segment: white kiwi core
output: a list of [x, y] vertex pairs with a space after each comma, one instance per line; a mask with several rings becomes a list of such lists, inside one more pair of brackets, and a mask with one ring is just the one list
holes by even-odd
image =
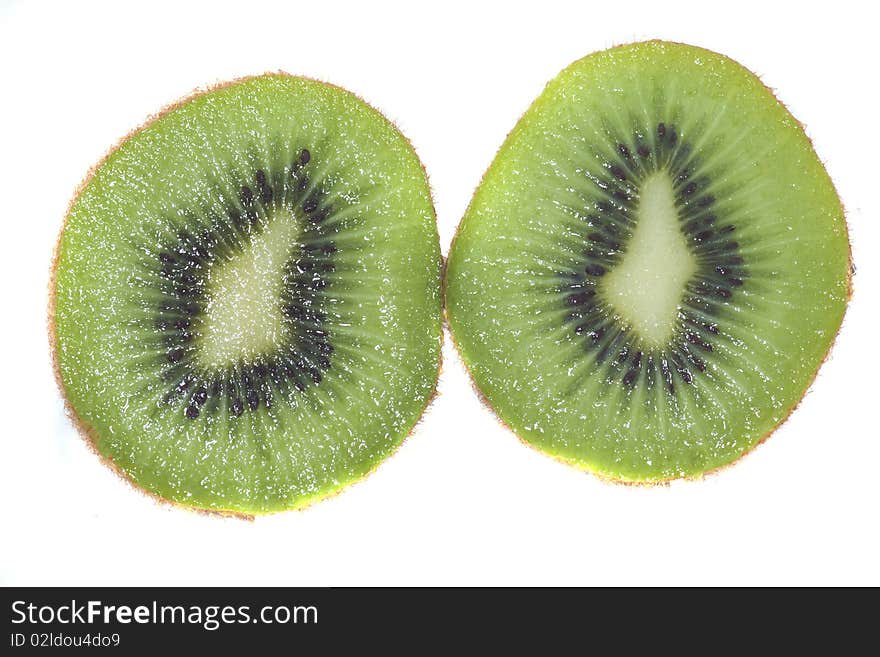
[[236, 365], [239, 361], [252, 362], [262, 354], [270, 353], [282, 345], [285, 335], [282, 301], [282, 295], [285, 283], [285, 266], [297, 246], [302, 225], [301, 220], [282, 207], [274, 206], [270, 221], [261, 232], [253, 234], [243, 251], [228, 261], [215, 264], [208, 275], [207, 304], [201, 330], [199, 357], [203, 366], [214, 370]]
[[645, 180], [641, 187], [633, 232], [619, 263], [600, 280], [599, 291], [624, 323], [634, 329], [646, 343], [656, 346], [664, 345], [674, 332], [684, 287], [697, 268], [696, 258], [690, 249], [680, 227], [672, 180], [667, 171], [659, 171]]

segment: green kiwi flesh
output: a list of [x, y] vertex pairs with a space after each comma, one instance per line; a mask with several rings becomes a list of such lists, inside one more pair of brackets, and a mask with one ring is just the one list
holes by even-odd
[[516, 125], [485, 175], [459, 227], [448, 260], [446, 286], [447, 315], [454, 340], [478, 388], [503, 421], [526, 442], [555, 457], [617, 481], [652, 482], [699, 475], [735, 461], [771, 433], [799, 402], [828, 352], [841, 323], [849, 295], [850, 256], [843, 210], [832, 184], [801, 126], [753, 73], [726, 57], [693, 46], [653, 41], [618, 47], [578, 60], [553, 80]]
[[439, 243], [428, 184], [420, 161], [401, 133], [375, 110], [345, 90], [312, 80], [276, 74], [242, 80], [186, 99], [128, 137], [95, 169], [72, 204], [58, 246], [53, 293], [52, 329], [58, 377], [70, 410], [99, 453], [136, 485], [160, 498], [199, 509], [255, 514], [299, 507], [327, 495], [368, 473], [397, 447], [416, 423], [433, 393], [439, 367], [441, 308]]

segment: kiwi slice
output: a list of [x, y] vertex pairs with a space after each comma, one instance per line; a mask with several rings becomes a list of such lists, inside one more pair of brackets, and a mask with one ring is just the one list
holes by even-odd
[[831, 182], [800, 125], [754, 74], [724, 56], [692, 46], [654, 41], [622, 46], [578, 60], [553, 80], [516, 125], [489, 168], [460, 225], [448, 259], [446, 294], [449, 324], [464, 361], [485, 399], [524, 441], [558, 458], [615, 480], [649, 482], [696, 476], [734, 461], [769, 435], [800, 401], [826, 355], [840, 325], [849, 295], [850, 255], [843, 210]]
[[132, 482], [154, 495], [188, 507], [251, 514], [301, 507], [365, 475], [398, 446], [419, 418], [434, 391], [439, 368], [441, 309], [439, 242], [426, 173], [408, 142], [390, 122], [350, 92], [316, 81], [279, 74], [241, 80], [183, 100], [128, 137], [97, 166], [71, 204], [57, 250], [51, 322], [58, 377], [72, 414], [97, 451]]

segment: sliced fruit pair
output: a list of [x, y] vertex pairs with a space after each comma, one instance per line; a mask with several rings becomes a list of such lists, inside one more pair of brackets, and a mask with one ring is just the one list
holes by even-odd
[[[393, 450], [413, 426], [434, 391], [439, 361], [441, 300], [439, 247], [428, 185], [418, 159], [399, 131], [363, 102], [338, 88], [290, 76], [271, 75], [235, 83], [186, 100], [128, 138], [95, 171], [71, 206], [59, 245], [53, 291], [53, 337], [59, 381], [74, 417], [99, 453], [135, 484], [160, 497], [191, 507], [250, 514], [302, 506], [364, 475]], [[553, 454], [614, 478], [647, 481], [698, 474], [734, 460], [772, 430], [800, 399], [839, 326], [849, 290], [849, 254], [843, 215], [832, 185], [799, 126], [755, 77], [731, 61], [701, 49], [653, 42], [620, 48], [579, 61], [554, 80], [509, 136], [471, 204], [450, 254], [447, 283], [448, 319], [465, 361], [490, 404], [521, 437]]]

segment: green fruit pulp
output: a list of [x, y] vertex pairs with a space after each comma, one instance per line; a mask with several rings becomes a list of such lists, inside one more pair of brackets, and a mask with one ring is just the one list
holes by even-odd
[[[439, 245], [427, 178], [414, 151], [394, 126], [354, 95], [324, 83], [283, 75], [267, 75], [238, 82], [188, 99], [129, 137], [100, 164], [72, 205], [59, 245], [54, 294], [54, 328], [58, 370], [66, 399], [97, 449], [137, 485], [158, 496], [189, 506], [250, 514], [299, 507], [335, 491], [370, 471], [399, 445], [417, 421], [433, 393], [439, 366], [441, 306]], [[185, 341], [176, 355], [162, 340], [185, 339], [168, 326], [180, 310], [156, 310], [166, 294], [190, 294], [172, 290], [159, 258], [170, 260], [176, 282], [193, 280], [205, 308], [187, 324]], [[190, 276], [186, 271], [196, 249], [215, 243], [213, 260]], [[259, 202], [244, 197], [246, 187], [259, 195], [257, 171], [275, 187], [272, 199]], [[270, 379], [283, 376], [271, 355], [286, 349], [292, 378], [276, 387]], [[206, 381], [218, 371], [217, 387], [179, 380], [182, 363]], [[308, 198], [320, 198], [320, 208], [308, 207]], [[257, 369], [246, 369], [252, 361], [271, 364]], [[248, 211], [252, 221], [233, 226]], [[319, 252], [331, 244], [333, 256]], [[197, 242], [204, 233], [214, 241]]]
[[447, 314], [454, 338], [475, 382], [502, 420], [526, 441], [556, 457], [615, 479], [646, 482], [698, 475], [734, 461], [768, 435], [800, 401], [840, 327], [849, 293], [849, 247], [842, 208], [831, 182], [800, 125], [753, 74], [728, 58], [699, 48], [662, 42], [646, 42], [616, 48], [578, 60], [554, 79], [517, 124], [489, 168], [462, 221], [449, 256], [446, 285]]

